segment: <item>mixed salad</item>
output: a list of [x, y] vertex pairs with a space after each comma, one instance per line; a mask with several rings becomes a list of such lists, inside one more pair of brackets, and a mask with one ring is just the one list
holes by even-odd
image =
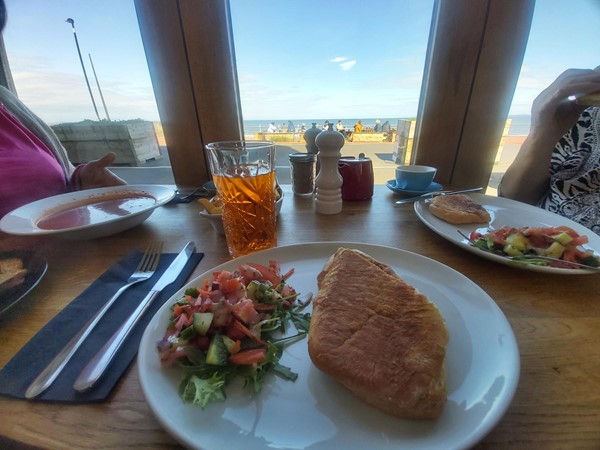
[[[270, 261], [268, 266], [252, 263], [240, 265], [232, 272], [226, 270], [215, 272], [204, 280], [201, 286], [187, 289], [183, 297], [172, 306], [169, 324], [164, 337], [156, 344], [162, 367], [181, 366], [183, 373], [179, 386], [179, 393], [185, 402], [191, 402], [203, 408], [211, 402], [225, 399], [225, 389], [229, 382], [237, 377], [243, 377], [245, 386], [251, 387], [256, 395], [260, 392], [265, 375], [270, 372], [292, 381], [297, 378], [297, 374], [279, 363], [283, 347], [307, 335], [310, 323], [310, 314], [302, 311], [311, 301], [301, 302], [296, 291], [287, 282], [294, 272], [294, 268], [282, 275], [277, 261]], [[297, 331], [288, 337], [287, 328], [291, 321]]]
[[[469, 236], [471, 244], [476, 247], [503, 256], [507, 256], [517, 260], [521, 257], [524, 262], [537, 265], [564, 268], [575, 268], [574, 263], [595, 267], [600, 266], [600, 258], [594, 255], [593, 251], [579, 247], [588, 242], [587, 236], [579, 234], [571, 228], [564, 226], [541, 228], [524, 227], [518, 228], [505, 226], [497, 230], [489, 230], [485, 233], [474, 231]], [[555, 258], [559, 261], [538, 258], [535, 256]]]

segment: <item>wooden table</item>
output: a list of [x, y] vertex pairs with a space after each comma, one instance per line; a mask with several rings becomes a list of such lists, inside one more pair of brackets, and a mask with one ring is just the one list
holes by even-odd
[[[408, 250], [434, 259], [461, 272], [480, 286], [494, 299], [507, 317], [517, 338], [521, 356], [521, 377], [515, 397], [508, 411], [496, 428], [476, 448], [600, 449], [600, 279], [599, 275], [557, 276], [521, 270], [491, 262], [461, 249], [430, 231], [415, 215], [412, 204], [394, 207], [395, 195], [379, 184], [371, 202], [345, 202], [342, 214], [330, 216], [314, 214], [311, 199], [294, 198], [288, 186], [284, 186], [285, 199], [278, 223], [279, 245], [319, 241], [360, 241]], [[229, 259], [224, 238], [216, 234], [209, 223], [198, 216], [199, 204], [194, 203], [169, 205], [157, 209], [142, 225], [114, 236], [88, 241], [50, 240], [41, 246], [50, 266], [46, 276], [30, 295], [0, 318], [0, 364], [4, 365], [46, 323], [110, 266], [133, 248], [143, 249], [151, 239], [165, 240], [165, 252], [178, 252], [188, 240], [194, 240], [205, 256], [194, 272], [195, 276]], [[126, 373], [106, 403], [83, 405], [48, 404], [0, 398], [0, 447], [83, 448], [177, 448], [177, 443], [162, 429], [145, 402], [136, 371], [134, 367]]]

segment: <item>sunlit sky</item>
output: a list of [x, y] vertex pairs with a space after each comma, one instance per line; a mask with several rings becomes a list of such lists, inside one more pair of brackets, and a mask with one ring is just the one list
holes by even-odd
[[[416, 114], [433, 0], [376, 0], [366, 3], [360, 0], [331, 1], [297, 0], [291, 3], [274, 0], [231, 0], [232, 20], [244, 119], [266, 119], [386, 117], [410, 117]], [[159, 120], [138, 26], [133, 0], [5, 0], [8, 8], [8, 24], [4, 32], [5, 44], [12, 73], [19, 96], [31, 109], [50, 124], [96, 118], [79, 59], [71, 26], [65, 19], [74, 18], [81, 52], [100, 118], [106, 117], [88, 55], [92, 57], [94, 66], [110, 117], [114, 120], [134, 119]], [[534, 97], [568, 67], [592, 68], [600, 64], [598, 33], [600, 26], [600, 0], [537, 0], [530, 39], [510, 114], [528, 114]]]

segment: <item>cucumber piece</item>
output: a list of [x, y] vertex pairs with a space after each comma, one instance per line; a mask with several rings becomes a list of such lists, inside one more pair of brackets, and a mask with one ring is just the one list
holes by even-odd
[[256, 299], [256, 294], [261, 284], [261, 283], [256, 280], [252, 280], [247, 286], [246, 290], [246, 294], [249, 299]]
[[543, 255], [551, 257], [560, 259], [563, 254], [565, 247], [560, 243], [556, 241], [555, 240], [548, 248], [544, 250]]
[[202, 312], [200, 313], [194, 313], [193, 320], [193, 326], [195, 331], [199, 334], [204, 336], [208, 331], [212, 322], [214, 315], [212, 312]]
[[520, 233], [516, 233], [509, 235], [506, 239], [506, 243], [510, 245], [514, 248], [522, 252], [526, 250], [527, 248], [527, 241], [525, 237]]
[[219, 334], [215, 334], [210, 342], [208, 350], [206, 356], [206, 363], [210, 365], [226, 365], [228, 361], [228, 352], [223, 339], [223, 336]]
[[564, 246], [565, 246], [573, 240], [573, 239], [568, 233], [564, 232], [560, 233], [560, 234], [553, 237], [554, 240]]
[[[236, 343], [237, 342], [225, 335], [223, 335], [222, 338], [224, 343], [227, 350], [230, 354], [234, 353], [233, 349], [236, 347]], [[239, 344], [238, 346], [238, 352], [239, 350]]]
[[522, 256], [523, 252], [521, 250], [510, 244], [506, 244], [503, 248], [503, 252], [506, 254], [510, 256]]

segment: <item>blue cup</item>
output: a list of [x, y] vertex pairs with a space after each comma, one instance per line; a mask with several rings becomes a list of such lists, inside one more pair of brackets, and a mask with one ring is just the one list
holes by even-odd
[[408, 165], [404, 166], [400, 166], [396, 167], [395, 176], [396, 174], [396, 187], [400, 189], [415, 191], [425, 191], [430, 186], [437, 171], [437, 169], [433, 167], [420, 165]]

